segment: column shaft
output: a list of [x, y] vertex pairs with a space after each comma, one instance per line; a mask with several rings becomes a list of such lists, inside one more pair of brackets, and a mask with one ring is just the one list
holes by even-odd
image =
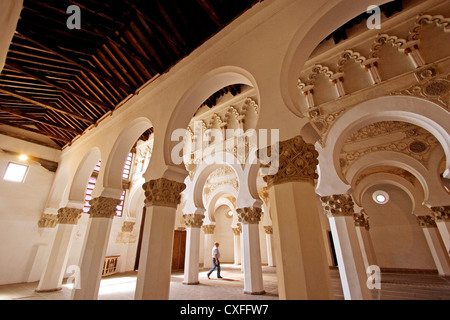
[[41, 292], [54, 291], [62, 289], [62, 284], [73, 238], [73, 233], [76, 225], [81, 215], [82, 210], [73, 208], [60, 208], [57, 216], [58, 222], [53, 241], [36, 291]]
[[121, 202], [119, 200], [105, 197], [101, 197], [91, 200], [91, 207], [89, 212], [90, 216], [80, 260], [80, 289], [74, 288], [72, 292], [72, 300], [97, 300], [101, 280], [102, 272], [113, 219], [115, 215], [116, 206]]
[[184, 215], [185, 223], [187, 230], [186, 246], [185, 253], [184, 276], [184, 280], [183, 284], [192, 285], [199, 284], [199, 279], [198, 275], [199, 271], [199, 262], [200, 240], [200, 234], [202, 222], [204, 215], [190, 214], [192, 215]]

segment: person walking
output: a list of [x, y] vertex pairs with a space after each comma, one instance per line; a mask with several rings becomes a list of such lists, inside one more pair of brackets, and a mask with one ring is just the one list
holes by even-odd
[[219, 261], [220, 256], [219, 247], [219, 243], [217, 242], [216, 241], [215, 245], [212, 250], [212, 253], [213, 267], [208, 271], [207, 276], [209, 280], [210, 278], [210, 276], [215, 269], [217, 269], [217, 278], [222, 278], [220, 274], [220, 259]]

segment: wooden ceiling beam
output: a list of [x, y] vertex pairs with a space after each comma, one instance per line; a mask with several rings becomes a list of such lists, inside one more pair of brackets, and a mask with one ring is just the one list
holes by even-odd
[[8, 60], [5, 65], [9, 68], [11, 68], [37, 80], [48, 85], [56, 88], [68, 94], [74, 95], [81, 99], [89, 102], [103, 108], [107, 111], [111, 111], [114, 107], [104, 102], [83, 94], [80, 94], [79, 92], [72, 90], [61, 84], [59, 84], [49, 79], [39, 71], [32, 71]]
[[109, 76], [100, 74], [95, 70], [82, 64], [77, 62], [72, 59], [68, 58], [66, 54], [61, 53], [59, 50], [51, 48], [39, 42], [24, 35], [16, 33], [16, 37], [17, 36], [31, 42], [48, 51], [54, 54], [71, 64], [94, 76], [99, 79], [110, 83], [121, 88], [127, 92], [132, 92], [133, 90], [127, 85]]
[[62, 110], [46, 103], [44, 101], [32, 97], [23, 93], [20, 93], [13, 89], [7, 88], [3, 86], [0, 86], [0, 92], [14, 97], [21, 100], [43, 108], [69, 116], [77, 119], [89, 124], [93, 124], [95, 122], [91, 119], [88, 119], [78, 114], [73, 113], [68, 111]]
[[34, 122], [59, 129], [68, 132], [78, 135], [82, 133], [82, 131], [75, 129], [66, 127], [61, 125], [57, 123], [51, 122], [34, 117], [19, 111], [13, 110], [10, 108], [6, 108], [2, 106], [0, 106], [0, 111], [4, 112], [9, 113], [18, 117], [34, 121]]
[[69, 143], [71, 140], [65, 137], [59, 136], [52, 134], [48, 133], [44, 133], [43, 131], [18, 124], [13, 124], [7, 121], [1, 120], [0, 118], [0, 124], [8, 126], [17, 128], [42, 135], [52, 139], [60, 141], [65, 143]]

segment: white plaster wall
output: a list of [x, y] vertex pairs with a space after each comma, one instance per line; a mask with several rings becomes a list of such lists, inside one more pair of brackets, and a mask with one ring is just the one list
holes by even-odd
[[[405, 192], [397, 187], [390, 185], [382, 185], [370, 187], [363, 197], [362, 204], [369, 217], [370, 231], [378, 265], [383, 268], [419, 269], [432, 270], [436, 269], [422, 230], [418, 224], [415, 216], [411, 214], [412, 206], [410, 198]], [[383, 190], [389, 194], [390, 199], [388, 203], [384, 205], [376, 204], [372, 199], [372, 193], [378, 190]]]
[[[29, 161], [29, 169], [24, 183], [15, 183], [2, 180], [9, 161], [19, 162], [16, 156], [0, 151], [0, 284], [17, 283], [38, 280], [46, 252], [45, 248], [52, 239], [52, 233], [39, 230], [38, 223], [44, 210], [49, 192], [56, 174], [42, 167], [39, 163]], [[14, 152], [22, 153], [50, 160], [58, 160], [58, 151], [6, 136], [0, 135], [0, 148]]]

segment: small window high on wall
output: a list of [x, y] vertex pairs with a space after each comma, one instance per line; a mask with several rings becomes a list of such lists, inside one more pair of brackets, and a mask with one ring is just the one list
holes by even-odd
[[25, 165], [12, 162], [9, 162], [7, 168], [3, 177], [3, 180], [13, 182], [22, 183], [25, 181], [26, 175], [28, 171], [28, 165]]

